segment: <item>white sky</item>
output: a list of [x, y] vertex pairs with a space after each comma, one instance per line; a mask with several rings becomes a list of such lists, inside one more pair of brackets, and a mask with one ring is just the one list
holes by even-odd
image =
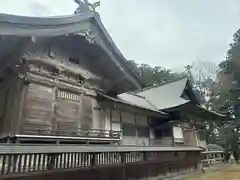
[[[116, 43], [126, 58], [142, 63], [160, 66], [176, 70], [180, 70], [185, 65], [199, 59], [210, 61], [217, 63], [224, 59], [230, 42], [231, 42], [233, 33], [240, 27], [240, 0], [148, 0], [101, 0], [101, 5], [98, 10], [106, 27]], [[0, 13], [7, 13], [23, 15], [39, 16], [62, 15], [72, 14], [77, 6], [72, 0], [0, 0]]]

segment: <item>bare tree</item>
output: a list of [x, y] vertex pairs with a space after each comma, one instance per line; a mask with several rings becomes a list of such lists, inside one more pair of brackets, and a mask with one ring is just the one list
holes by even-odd
[[202, 105], [204, 105], [207, 109], [211, 109], [210, 97], [211, 93], [211, 88], [215, 80], [216, 76], [217, 69], [217, 65], [215, 63], [208, 61], [199, 60], [194, 62], [193, 61], [192, 65], [187, 65], [185, 68], [188, 75], [190, 79], [194, 90], [198, 92], [200, 94], [202, 101]]

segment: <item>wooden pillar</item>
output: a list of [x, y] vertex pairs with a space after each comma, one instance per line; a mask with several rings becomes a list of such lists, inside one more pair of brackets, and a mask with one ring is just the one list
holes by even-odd
[[[119, 110], [119, 114], [120, 128], [120, 134], [119, 135], [122, 142], [123, 135], [123, 127], [122, 123], [123, 125], [122, 120], [122, 114], [121, 110]], [[122, 143], [119, 141], [118, 140], [118, 145], [119, 145]]]
[[53, 87], [52, 92], [52, 104], [51, 119], [51, 124], [52, 128], [51, 126], [51, 131], [56, 133], [57, 130], [58, 132], [58, 127], [56, 127], [56, 121], [55, 117], [56, 109], [56, 105], [57, 93], [58, 89], [57, 87]]
[[100, 106], [97, 100], [97, 98], [96, 100], [93, 96], [92, 101], [93, 110], [92, 108], [93, 111], [92, 114], [93, 129], [97, 129], [98, 130], [102, 129], [102, 123], [101, 114], [100, 110], [101, 110]]
[[6, 117], [7, 109], [8, 99], [9, 91], [6, 91], [6, 93], [4, 93], [4, 97], [2, 98], [5, 98], [0, 100], [3, 101], [3, 106], [2, 104], [3, 108], [2, 106], [2, 112], [0, 118], [0, 132], [2, 133], [6, 133], [5, 128], [6, 130], [6, 119], [5, 121]]
[[137, 124], [136, 120], [137, 122], [136, 118], [136, 114], [134, 111], [134, 125], [136, 129], [136, 133], [135, 131], [136, 135], [135, 133], [135, 140], [137, 146], [138, 144], [138, 129]]
[[[111, 129], [111, 125], [110, 112], [109, 113], [110, 109], [108, 108], [104, 108], [104, 130], [110, 131]], [[107, 136], [109, 136], [108, 134]]]
[[174, 138], [173, 125], [171, 125], [171, 129], [172, 139], [172, 146], [174, 146], [175, 145]]
[[25, 81], [21, 80], [21, 85], [22, 83], [21, 88], [20, 100], [19, 105], [18, 116], [17, 131], [16, 129], [17, 133], [16, 131], [17, 134], [21, 133], [22, 127], [22, 125], [24, 114], [23, 115], [26, 101], [26, 96], [28, 91], [28, 87], [29, 83], [23, 82]]
[[112, 108], [110, 106], [109, 110], [110, 124], [110, 129], [112, 132]]
[[143, 161], [147, 161], [147, 153], [149, 152], [144, 151], [143, 154]]
[[122, 112], [123, 111], [119, 110], [119, 115], [120, 123], [122, 123]]
[[22, 90], [21, 84], [22, 84], [21, 80], [15, 79], [13, 80], [13, 84], [10, 90], [9, 90], [11, 93], [9, 97], [9, 99], [11, 102], [10, 110], [12, 114], [10, 116], [10, 127], [9, 125], [10, 131], [10, 136], [14, 136], [18, 131], [18, 126], [17, 126], [19, 122], [19, 116], [18, 118], [20, 104], [21, 96], [21, 88]]

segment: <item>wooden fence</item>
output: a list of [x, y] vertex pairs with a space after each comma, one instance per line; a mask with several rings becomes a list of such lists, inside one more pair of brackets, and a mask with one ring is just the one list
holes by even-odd
[[[114, 167], [123, 166], [121, 167], [129, 166], [130, 170], [133, 167], [138, 166], [144, 169], [152, 169], [147, 173], [152, 173], [156, 171], [163, 172], [164, 175], [169, 172], [178, 174], [181, 171], [185, 169], [197, 169], [200, 161], [200, 150], [184, 147], [180, 148], [168, 147], [148, 147], [126, 146], [120, 146], [98, 145], [80, 146], [74, 145], [70, 146], [62, 145], [10, 145], [1, 146], [0, 144], [0, 173], [1, 177], [16, 178], [14, 175], [25, 174], [29, 174], [25, 177], [35, 173], [47, 173], [52, 171], [57, 172], [57, 171], [62, 172], [62, 170], [80, 170], [101, 169], [105, 167], [108, 169]], [[185, 156], [178, 158], [176, 154], [180, 152], [184, 152]], [[143, 173], [135, 169], [135, 175]], [[163, 157], [168, 153], [169, 158]], [[129, 171], [130, 175], [134, 171]]]

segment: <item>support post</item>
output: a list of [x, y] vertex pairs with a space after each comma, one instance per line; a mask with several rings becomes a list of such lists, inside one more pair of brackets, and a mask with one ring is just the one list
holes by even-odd
[[147, 152], [143, 152], [143, 161], [147, 161]]

